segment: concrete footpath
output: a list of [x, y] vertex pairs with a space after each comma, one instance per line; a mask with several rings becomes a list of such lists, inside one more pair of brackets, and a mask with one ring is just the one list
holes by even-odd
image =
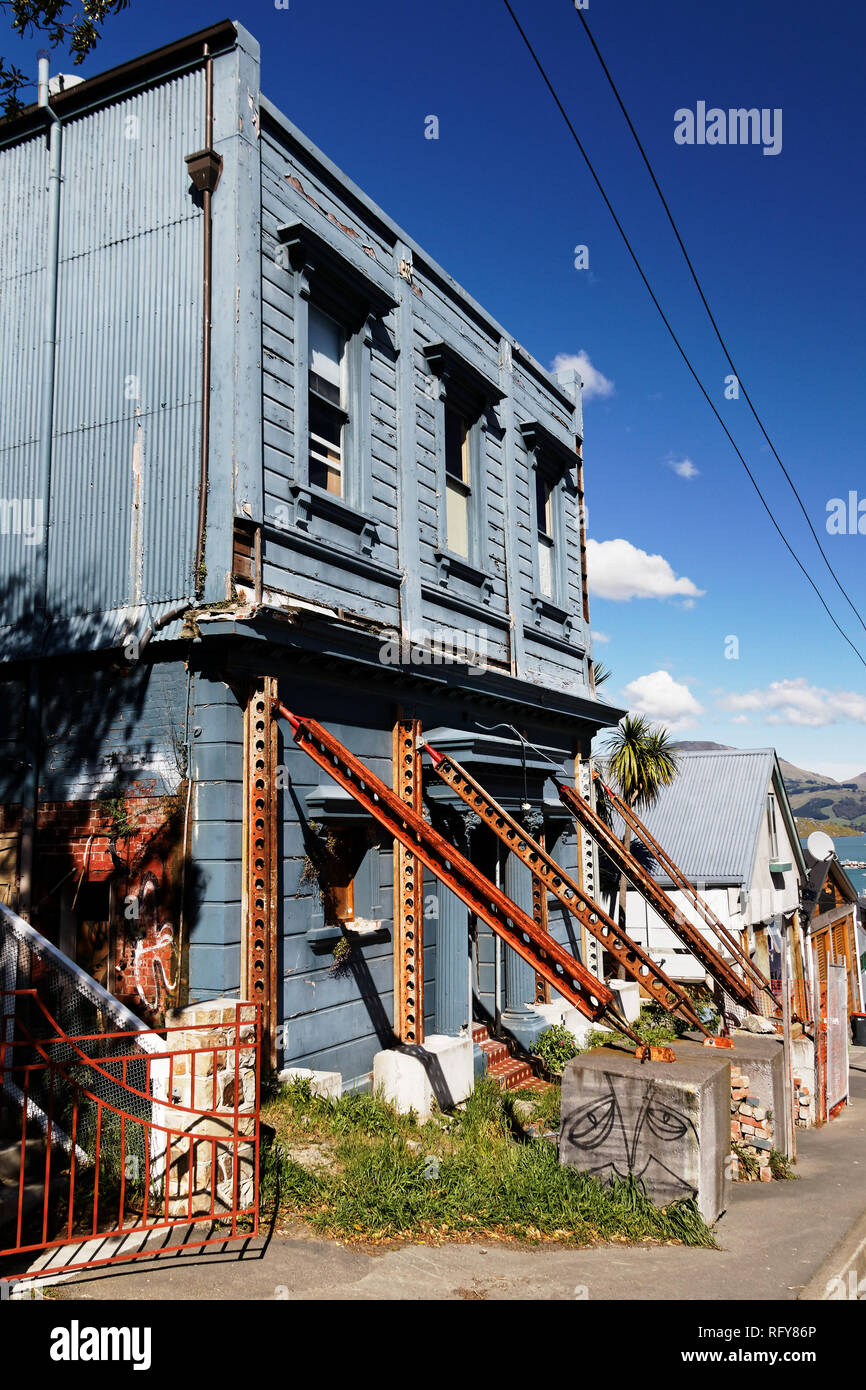
[[608, 1246], [586, 1250], [534, 1249], [492, 1243], [409, 1246], [373, 1255], [312, 1236], [304, 1230], [209, 1254], [167, 1255], [146, 1269], [134, 1266], [91, 1272], [59, 1284], [55, 1297], [65, 1300], [433, 1300], [714, 1299], [790, 1300], [822, 1297], [831, 1275], [866, 1274], [866, 1047], [851, 1050], [851, 1105], [820, 1131], [798, 1131], [798, 1182], [736, 1184], [730, 1209], [717, 1223], [718, 1252], [670, 1247]]

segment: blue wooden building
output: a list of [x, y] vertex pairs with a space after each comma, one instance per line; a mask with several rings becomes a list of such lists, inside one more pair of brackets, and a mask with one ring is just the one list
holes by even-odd
[[[549, 374], [262, 94], [259, 44], [240, 26], [224, 23], [78, 85], [64, 87], [0, 126], [0, 358], [0, 649], [1, 894], [114, 989], [154, 1018], [172, 1001], [265, 991], [279, 1064], [340, 1070], [346, 1086], [368, 1085], [374, 1053], [393, 1042], [393, 849], [351, 799], [270, 722], [270, 698], [321, 721], [390, 786], [395, 722], [411, 718], [541, 834], [566, 868], [593, 873], [549, 778], [584, 779], [591, 737], [621, 715], [595, 693], [584, 555], [580, 379]], [[424, 884], [426, 1028], [456, 1034], [476, 1018], [525, 1044], [544, 1026], [535, 974], [432, 879]], [[433, 778], [426, 788], [425, 812], [521, 905], [531, 908], [530, 878]], [[596, 957], [553, 901], [543, 905], [550, 931], [592, 967]], [[256, 822], [266, 799], [267, 881], [256, 880]]]

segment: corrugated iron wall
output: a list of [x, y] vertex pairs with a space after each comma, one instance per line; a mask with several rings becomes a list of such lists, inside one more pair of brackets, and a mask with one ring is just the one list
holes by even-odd
[[[0, 489], [0, 498], [11, 505], [33, 497], [38, 450], [45, 257], [47, 249], [48, 173], [47, 141], [33, 138], [0, 154], [0, 207], [4, 208], [0, 231]], [[43, 560], [42, 546], [29, 544], [20, 529], [16, 532], [11, 508], [0, 522], [0, 624], [21, 623], [28, 610], [28, 596]]]
[[[82, 616], [191, 594], [200, 431], [202, 213], [192, 196], [183, 157], [202, 146], [204, 117], [204, 74], [195, 71], [67, 122], [64, 129], [54, 447], [50, 517], [48, 601], [59, 643], [67, 640], [69, 623], [80, 630]], [[38, 449], [45, 274], [48, 159], [45, 139], [38, 137], [0, 152], [0, 197], [7, 214], [0, 235], [0, 345], [0, 497], [32, 498]], [[0, 545], [0, 594], [14, 588], [18, 601], [3, 604], [2, 623], [21, 622], [33, 604], [28, 591], [43, 559], [43, 548], [7, 534]]]

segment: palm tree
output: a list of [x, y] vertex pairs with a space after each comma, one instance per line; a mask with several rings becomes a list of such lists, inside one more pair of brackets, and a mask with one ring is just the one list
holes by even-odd
[[[646, 716], [627, 714], [601, 750], [607, 766], [608, 777], [614, 782], [621, 797], [635, 811], [646, 809], [656, 801], [662, 789], [672, 783], [678, 772], [678, 759], [667, 730], [662, 727], [654, 727]], [[626, 917], [627, 879], [625, 874], [620, 875], [618, 912], [620, 925], [625, 929]], [[632, 836], [630, 829], [626, 824], [622, 839], [627, 850]]]

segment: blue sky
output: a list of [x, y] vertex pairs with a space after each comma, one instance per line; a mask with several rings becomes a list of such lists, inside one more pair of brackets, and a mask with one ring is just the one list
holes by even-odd
[[[584, 448], [590, 531], [593, 629], [604, 636], [596, 652], [612, 669], [610, 696], [669, 722], [681, 736], [747, 746], [770, 744], [799, 765], [840, 777], [866, 771], [865, 669], [839, 637], [776, 536], [738, 461], [675, 351], [501, 0], [437, 0], [415, 6], [390, 0], [292, 0], [285, 11], [268, 0], [239, 0], [231, 13], [262, 41], [264, 91], [548, 367], [558, 355], [588, 358]], [[825, 526], [830, 498], [866, 497], [864, 358], [864, 222], [862, 56], [866, 42], [866, 12], [839, 0], [715, 3], [591, 0], [586, 15], [641, 135], [742, 376], [802, 496], [833, 564], [861, 611], [866, 611], [866, 534], [829, 535]], [[864, 655], [866, 633], [835, 590], [790, 493], [743, 401], [724, 400], [726, 365], [630, 136], [570, 0], [512, 0], [592, 158], [668, 314], [769, 498], [776, 518]], [[103, 43], [80, 72], [91, 74], [224, 17], [211, 3], [132, 0], [130, 11], [106, 25]], [[678, 145], [673, 113], [701, 101], [712, 107], [782, 108], [782, 150], [765, 156], [760, 146]], [[38, 42], [16, 43], [3, 35], [6, 56], [32, 71]], [[589, 248], [589, 270], [574, 269], [574, 246]], [[439, 116], [439, 140], [424, 139], [425, 117]]]

